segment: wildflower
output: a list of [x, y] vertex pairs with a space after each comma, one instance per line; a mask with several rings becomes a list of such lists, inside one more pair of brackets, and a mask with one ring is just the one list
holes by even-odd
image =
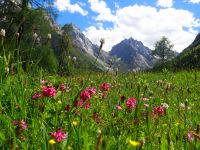
[[42, 91], [43, 95], [48, 97], [52, 97], [56, 95], [56, 89], [52, 86], [46, 86], [44, 87], [43, 87]]
[[164, 115], [166, 110], [163, 106], [157, 106], [159, 107], [155, 107], [153, 110], [152, 115], [153, 120], [154, 119], [156, 114], [158, 114], [158, 117], [160, 117]]
[[61, 102], [60, 100], [56, 103], [61, 104], [62, 104], [62, 100]]
[[166, 109], [170, 108], [168, 107], [170, 106], [166, 103], [163, 103], [160, 105]]
[[148, 106], [150, 105], [145, 103], [144, 106], [146, 107], [150, 107]]
[[68, 137], [67, 136], [67, 135], [64, 131], [63, 133], [61, 128], [59, 128], [55, 131], [57, 132], [53, 132], [51, 135], [51, 139], [52, 138], [58, 142], [60, 142]]
[[148, 101], [150, 99], [148, 98], [144, 98], [144, 97], [140, 99], [143, 101]]
[[71, 56], [68, 56], [68, 59], [71, 59]]
[[13, 123], [13, 124], [17, 126], [18, 133], [20, 133], [20, 132], [25, 130], [29, 127], [28, 126], [24, 120], [23, 119], [19, 121], [14, 120]]
[[116, 105], [117, 110], [122, 110], [122, 107], [118, 105], [117, 107]]
[[63, 92], [66, 88], [65, 84], [63, 83], [61, 84], [60, 85], [60, 90]]
[[137, 141], [129, 140], [129, 143], [133, 146], [140, 146], [141, 143]]
[[188, 140], [192, 141], [193, 140], [193, 136], [191, 132], [188, 132], [187, 135]]
[[91, 95], [89, 91], [85, 90], [81, 92], [80, 96], [83, 101], [89, 100], [91, 97]]
[[53, 139], [50, 139], [49, 142], [49, 144], [53, 145], [54, 144], [57, 142]]
[[73, 126], [77, 126], [78, 124], [78, 122], [77, 121], [73, 121], [72, 124]]
[[47, 37], [49, 39], [53, 38], [52, 37], [51, 34], [48, 34]]
[[100, 41], [101, 44], [104, 44], [105, 43], [105, 39], [103, 38], [101, 38]]
[[75, 61], [77, 60], [77, 57], [73, 57], [72, 60]]
[[136, 106], [136, 101], [138, 101], [134, 98], [129, 98], [126, 103], [127, 108], [130, 109], [137, 107]]
[[36, 94], [32, 95], [32, 100], [35, 100], [41, 97], [41, 94], [39, 93], [34, 93]]
[[25, 121], [23, 119], [19, 121], [18, 124], [18, 125], [21, 129], [26, 130], [28, 127]]
[[184, 104], [186, 103], [180, 103], [180, 105], [181, 109], [186, 110], [190, 110], [192, 108], [186, 105]]
[[5, 37], [6, 31], [5, 33], [5, 29], [1, 29], [0, 34], [0, 36]]
[[84, 108], [87, 110], [90, 108], [90, 104], [88, 100], [85, 104]]
[[83, 105], [83, 100], [81, 98], [80, 100], [76, 102], [76, 106], [78, 107], [82, 107]]
[[40, 84], [44, 84], [49, 82], [46, 80], [40, 80]]
[[110, 89], [110, 85], [107, 83], [103, 83], [100, 85], [100, 89], [103, 91], [109, 91]]
[[84, 90], [88, 91], [91, 95], [96, 94], [96, 89], [95, 88], [91, 88], [89, 87]]
[[34, 40], [35, 39], [38, 37], [37, 33], [34, 33], [33, 36]]

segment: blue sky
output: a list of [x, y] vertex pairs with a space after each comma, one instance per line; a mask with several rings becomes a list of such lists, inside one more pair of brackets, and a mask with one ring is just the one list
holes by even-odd
[[200, 32], [200, 0], [55, 0], [54, 5], [58, 12], [58, 16], [57, 21], [61, 26], [67, 23], [73, 23], [80, 28], [80, 29], [94, 44], [99, 44], [99, 38], [105, 38], [106, 42], [104, 49], [108, 51], [116, 44], [122, 40], [131, 37], [135, 39], [143, 42], [147, 47], [153, 48], [155, 42], [159, 40], [163, 36], [167, 36], [174, 45], [174, 50], [180, 52], [192, 42], [197, 34]]

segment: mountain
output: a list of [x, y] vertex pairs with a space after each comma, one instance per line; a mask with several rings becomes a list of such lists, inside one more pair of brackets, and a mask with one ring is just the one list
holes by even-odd
[[174, 61], [173, 63], [175, 68], [180, 69], [200, 69], [200, 32], [196, 37], [194, 41], [185, 49], [180, 53]]
[[81, 51], [82, 54], [92, 63], [94, 63], [95, 60], [98, 55], [97, 66], [100, 70], [106, 70], [107, 66], [108, 66], [106, 62], [108, 61], [109, 56], [110, 55], [106, 52], [102, 50], [99, 54], [99, 46], [94, 44], [86, 37], [85, 36], [80, 30], [80, 29], [73, 24], [65, 24], [62, 29], [64, 33], [64, 34], [68, 34], [72, 38], [74, 49], [75, 47], [76, 51]]
[[140, 41], [134, 40], [133, 38], [129, 38], [122, 41], [118, 44], [114, 46], [113, 47], [109, 54], [110, 54], [110, 56], [114, 57], [116, 61], [116, 63], [118, 63], [120, 67], [120, 69], [124, 71], [124, 68], [121, 68], [121, 65], [127, 69], [130, 70], [142, 70], [150, 68], [152, 68], [155, 61], [155, 59], [151, 54], [152, 51], [147, 47], [143, 45], [144, 44]]

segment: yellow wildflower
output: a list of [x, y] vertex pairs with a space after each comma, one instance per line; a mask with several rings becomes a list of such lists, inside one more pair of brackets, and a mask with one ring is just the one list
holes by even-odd
[[60, 100], [56, 103], [61, 104], [62, 104], [62, 102]]
[[77, 127], [78, 123], [77, 121], [73, 121], [72, 123], [75, 127], [76, 125]]
[[53, 139], [50, 139], [49, 142], [49, 144], [53, 145], [54, 144], [57, 142]]
[[129, 143], [133, 146], [138, 146], [142, 143], [135, 141], [129, 140]]

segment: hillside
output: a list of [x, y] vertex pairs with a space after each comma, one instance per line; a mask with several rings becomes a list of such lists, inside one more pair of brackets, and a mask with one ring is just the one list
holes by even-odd
[[196, 37], [194, 41], [193, 41], [191, 45], [190, 45], [184, 50], [182, 51], [184, 52], [180, 53], [174, 61], [174, 67], [178, 69], [200, 69], [200, 32]]

